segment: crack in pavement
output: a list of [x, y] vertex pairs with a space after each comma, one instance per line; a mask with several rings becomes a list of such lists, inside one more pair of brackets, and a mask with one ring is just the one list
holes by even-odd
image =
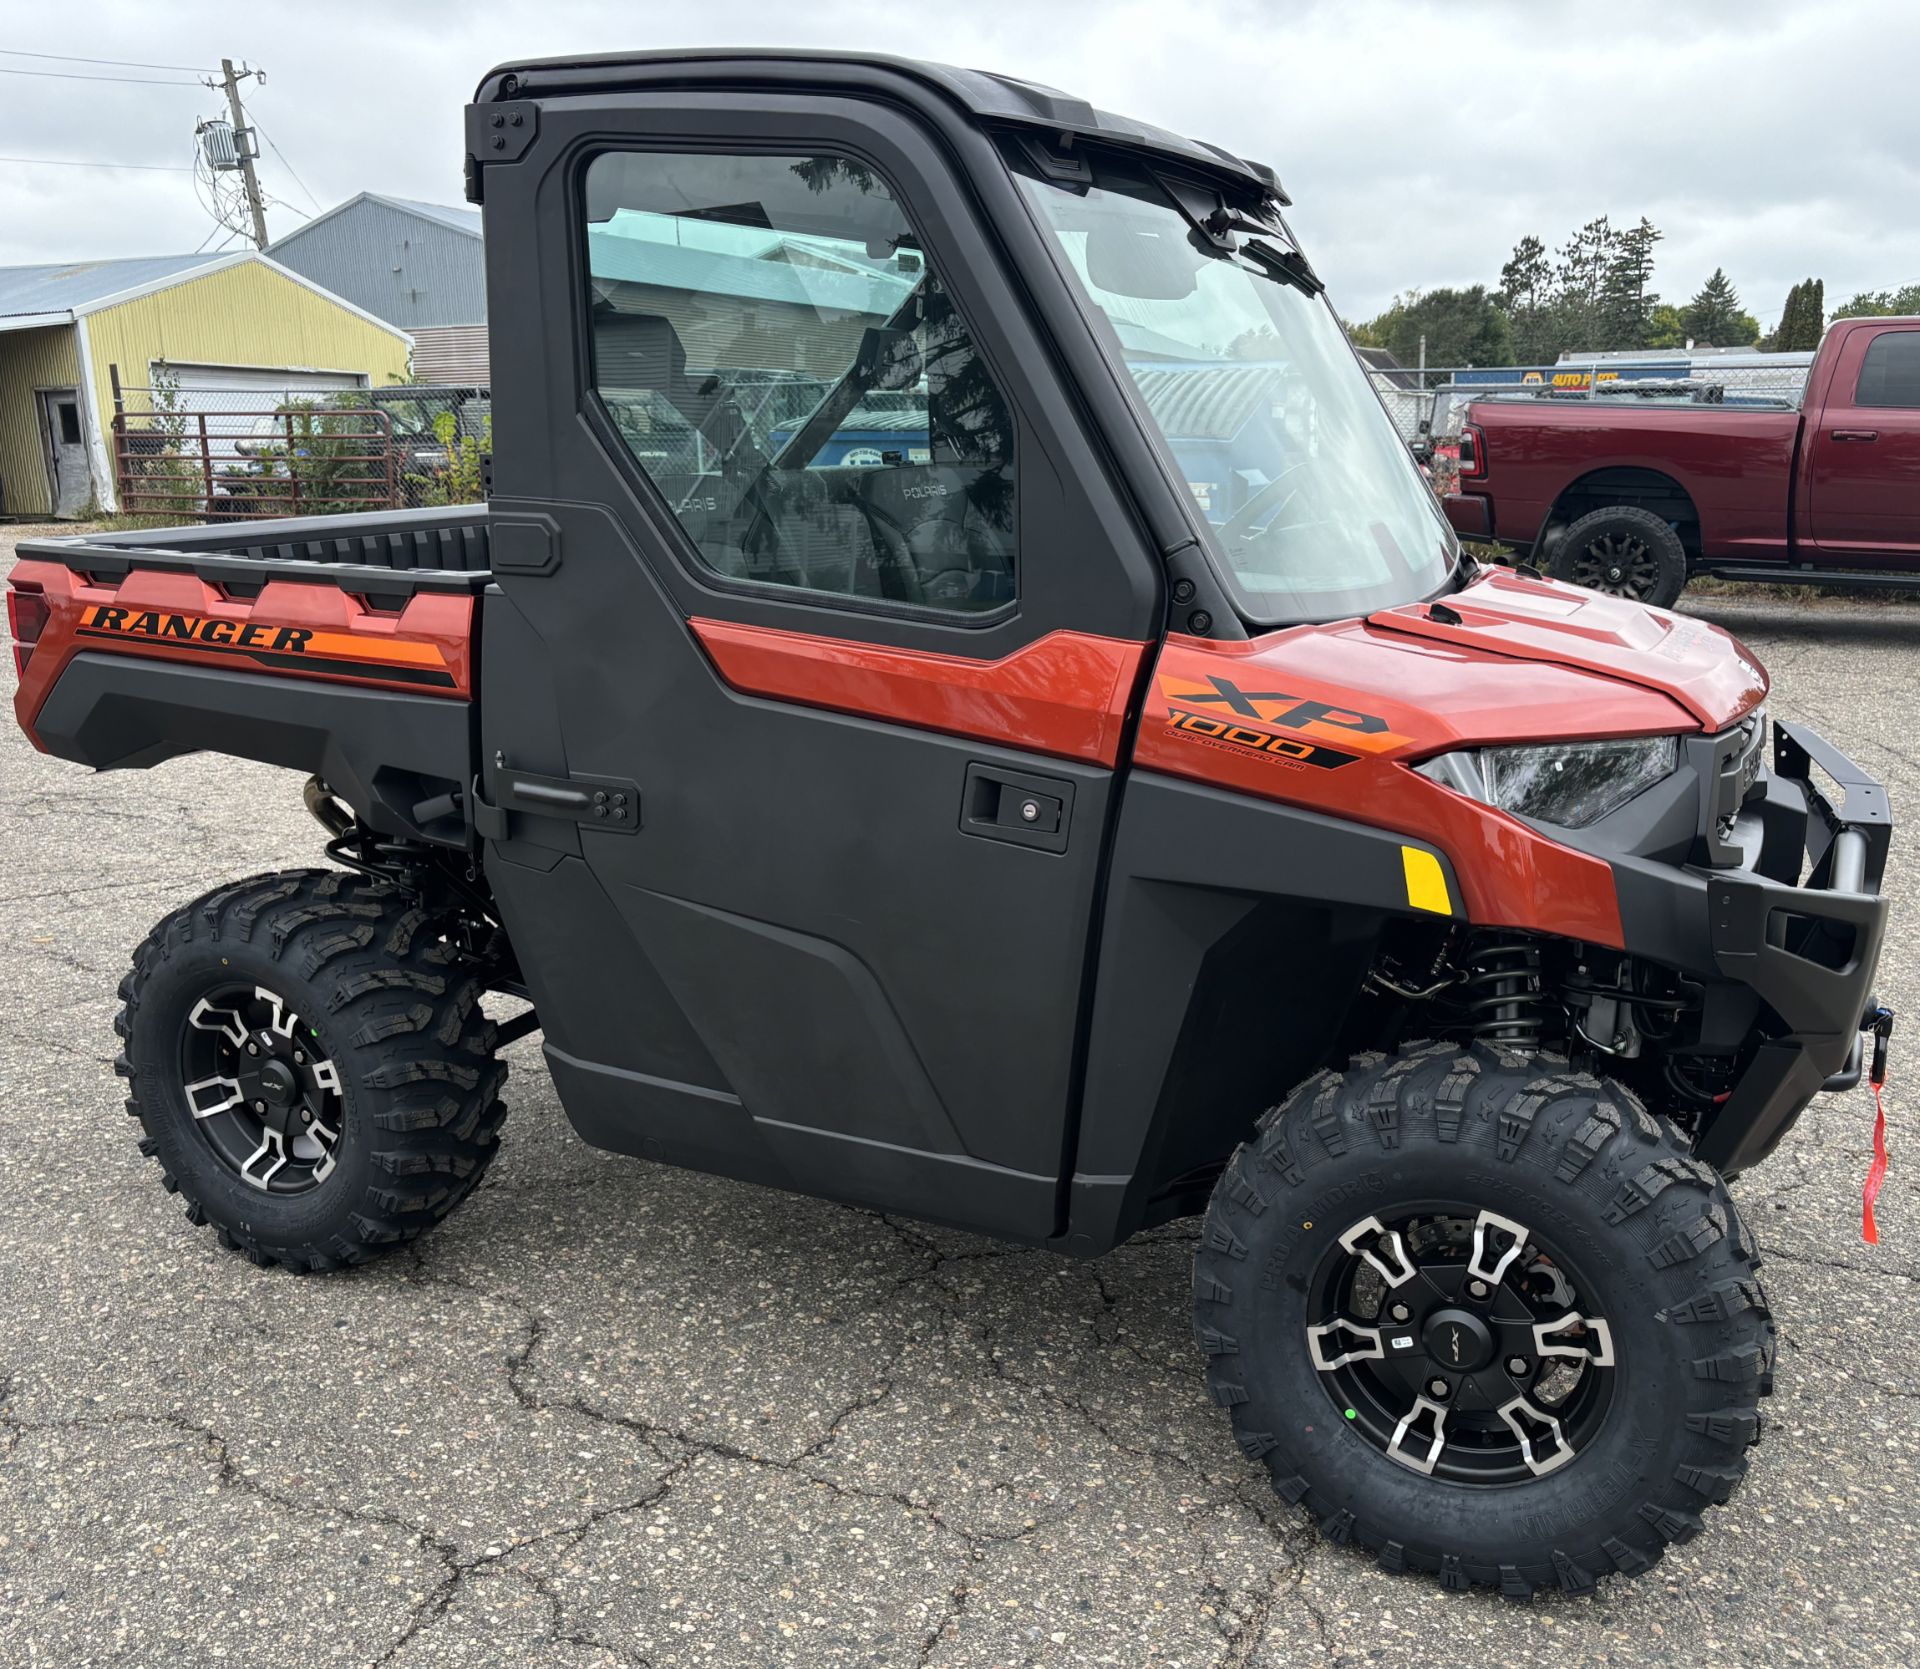
[[651, 1658], [629, 1654], [596, 1636], [568, 1627], [565, 1603], [553, 1589], [549, 1580], [542, 1574], [529, 1570], [517, 1570], [512, 1573], [524, 1581], [529, 1588], [545, 1602], [549, 1609], [548, 1640], [553, 1644], [568, 1644], [604, 1652], [625, 1669], [651, 1669]]
[[1796, 1251], [1759, 1242], [1759, 1250], [1765, 1258], [1775, 1259], [1783, 1263], [1830, 1269], [1877, 1278], [1890, 1277], [1912, 1282], [1920, 1282], [1920, 1268], [1884, 1266], [1870, 1267], [1847, 1261]]
[[278, 1490], [245, 1472], [233, 1455], [227, 1438], [218, 1430], [174, 1411], [149, 1414], [127, 1412], [96, 1416], [75, 1415], [25, 1419], [5, 1407], [16, 1381], [11, 1372], [0, 1379], [0, 1425], [11, 1434], [6, 1454], [11, 1455], [28, 1432], [100, 1432], [135, 1426], [170, 1431], [203, 1443], [215, 1465], [215, 1485], [265, 1501], [277, 1510], [329, 1521], [343, 1520], [396, 1530], [412, 1538], [419, 1551], [442, 1561], [445, 1573], [440, 1584], [417, 1602], [399, 1638], [374, 1663], [382, 1666], [432, 1618], [444, 1612], [460, 1579], [481, 1560], [462, 1567], [456, 1544], [447, 1541], [430, 1528], [377, 1509], [303, 1500]]
[[1905, 1387], [1894, 1385], [1863, 1371], [1856, 1365], [1846, 1363], [1802, 1342], [1788, 1329], [1783, 1327], [1779, 1331], [1780, 1342], [1797, 1354], [1805, 1356], [1818, 1363], [1843, 1379], [1856, 1379], [1883, 1395], [1906, 1399], [1920, 1399], [1920, 1387]]
[[[993, 1549], [1022, 1541], [1041, 1527], [1037, 1517], [1012, 1533], [978, 1530], [953, 1521], [936, 1503], [919, 1500], [907, 1492], [864, 1489], [806, 1469], [805, 1463], [823, 1455], [837, 1440], [846, 1422], [894, 1394], [896, 1381], [888, 1376], [834, 1412], [816, 1437], [791, 1454], [769, 1455], [659, 1422], [601, 1408], [579, 1395], [561, 1398], [544, 1395], [529, 1381], [529, 1371], [548, 1334], [547, 1317], [514, 1295], [491, 1291], [429, 1266], [417, 1244], [405, 1249], [414, 1262], [408, 1278], [422, 1285], [443, 1285], [504, 1307], [521, 1318], [522, 1337], [501, 1362], [505, 1381], [518, 1406], [531, 1413], [569, 1412], [636, 1437], [667, 1465], [644, 1492], [630, 1499], [596, 1508], [577, 1520], [530, 1535], [509, 1537], [475, 1558], [461, 1559], [454, 1544], [444, 1544], [446, 1571], [440, 1585], [419, 1600], [402, 1631], [370, 1668], [383, 1669], [414, 1639], [446, 1615], [470, 1576], [535, 1547], [559, 1543], [575, 1545], [601, 1524], [658, 1505], [701, 1457], [783, 1472], [839, 1498], [893, 1506], [919, 1516], [936, 1529], [958, 1539], [971, 1562], [983, 1561]], [[563, 1625], [565, 1603], [549, 1583], [543, 1589], [536, 1585]], [[590, 1636], [556, 1633], [554, 1638], [616, 1651]], [[950, 1608], [944, 1630], [964, 1607], [964, 1598]], [[681, 1451], [674, 1456], [662, 1448], [663, 1440]], [[964, 1579], [954, 1592], [963, 1596], [970, 1588]], [[937, 1629], [924, 1650], [930, 1652], [941, 1631]]]

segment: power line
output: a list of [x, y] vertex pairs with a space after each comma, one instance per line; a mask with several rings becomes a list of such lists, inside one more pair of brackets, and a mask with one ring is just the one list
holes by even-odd
[[106, 60], [75, 55], [53, 54], [13, 49], [0, 49], [0, 56], [16, 56], [45, 61], [76, 62], [107, 66], [179, 71], [190, 74], [212, 74], [201, 66], [184, 66], [165, 64], [155, 64], [136, 61]]
[[316, 210], [322, 208], [318, 200], [293, 168], [272, 138], [256, 119], [253, 125], [265, 140], [274, 155], [313, 205]]
[[189, 165], [158, 165], [72, 159], [38, 158], [0, 156], [0, 163], [30, 165], [64, 166], [116, 170], [124, 169], [143, 171], [194, 172]]
[[14, 76], [69, 79], [127, 85], [136, 84], [194, 87], [202, 84], [194, 81], [140, 77], [105, 77], [75, 72], [60, 72], [22, 69], [0, 66], [0, 73]]

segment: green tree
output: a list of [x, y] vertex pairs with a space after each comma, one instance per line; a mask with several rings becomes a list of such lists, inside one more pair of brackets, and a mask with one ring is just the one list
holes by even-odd
[[1645, 347], [1652, 327], [1652, 313], [1659, 300], [1652, 290], [1653, 248], [1663, 235], [1643, 215], [1636, 226], [1614, 235], [1600, 283], [1597, 311], [1602, 344], [1606, 349], [1629, 350]]
[[1359, 328], [1354, 338], [1365, 345], [1386, 347], [1402, 365], [1419, 363], [1421, 338], [1425, 337], [1425, 359], [1428, 366], [1502, 365], [1514, 362], [1514, 338], [1507, 315], [1482, 284], [1462, 289], [1447, 288], [1405, 292], [1383, 313]]
[[1920, 315], [1920, 282], [1891, 290], [1860, 293], [1834, 311], [1832, 318], [1874, 317]]
[[1553, 265], [1543, 241], [1528, 233], [1517, 244], [1500, 273], [1500, 287], [1492, 299], [1508, 313], [1514, 339], [1515, 355], [1520, 363], [1546, 363], [1558, 350], [1554, 321], [1554, 306], [1557, 294]]
[[1644, 346], [1653, 349], [1683, 348], [1691, 335], [1686, 328], [1682, 309], [1666, 303], [1660, 303], [1653, 308], [1650, 328]]
[[1792, 286], [1783, 305], [1780, 319], [1773, 333], [1761, 345], [1772, 351], [1803, 351], [1818, 347], [1824, 327], [1824, 285], [1822, 280], [1810, 278]]
[[1737, 292], [1722, 268], [1717, 267], [1680, 314], [1686, 337], [1697, 343], [1724, 347], [1749, 345], [1759, 338], [1757, 322], [1743, 310]]
[[1602, 303], [1608, 275], [1618, 253], [1620, 235], [1612, 228], [1609, 217], [1601, 216], [1582, 227], [1556, 252], [1551, 333], [1554, 351], [1599, 349], [1608, 346], [1602, 315]]

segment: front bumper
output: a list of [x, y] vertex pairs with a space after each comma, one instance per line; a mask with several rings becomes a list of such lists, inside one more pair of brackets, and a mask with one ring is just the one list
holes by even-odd
[[[1857, 1064], [1859, 1035], [1872, 1000], [1889, 905], [1879, 891], [1890, 841], [1891, 817], [1886, 791], [1836, 748], [1804, 726], [1775, 722], [1773, 770], [1729, 819], [1717, 823], [1709, 806], [1702, 839], [1712, 864], [1671, 865], [1631, 858], [1613, 859], [1627, 950], [1698, 977], [1706, 988], [1706, 1036], [1750, 1056], [1731, 1093], [1704, 1121], [1695, 1152], [1730, 1176], [1770, 1155], [1816, 1092]], [[1837, 807], [1813, 778], [1815, 765], [1835, 785]]]

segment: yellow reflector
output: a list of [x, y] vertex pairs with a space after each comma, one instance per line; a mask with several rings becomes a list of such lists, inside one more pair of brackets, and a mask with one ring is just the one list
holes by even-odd
[[1409, 904], [1416, 909], [1442, 914], [1452, 915], [1452, 905], [1443, 870], [1436, 855], [1424, 849], [1402, 845], [1404, 874]]

